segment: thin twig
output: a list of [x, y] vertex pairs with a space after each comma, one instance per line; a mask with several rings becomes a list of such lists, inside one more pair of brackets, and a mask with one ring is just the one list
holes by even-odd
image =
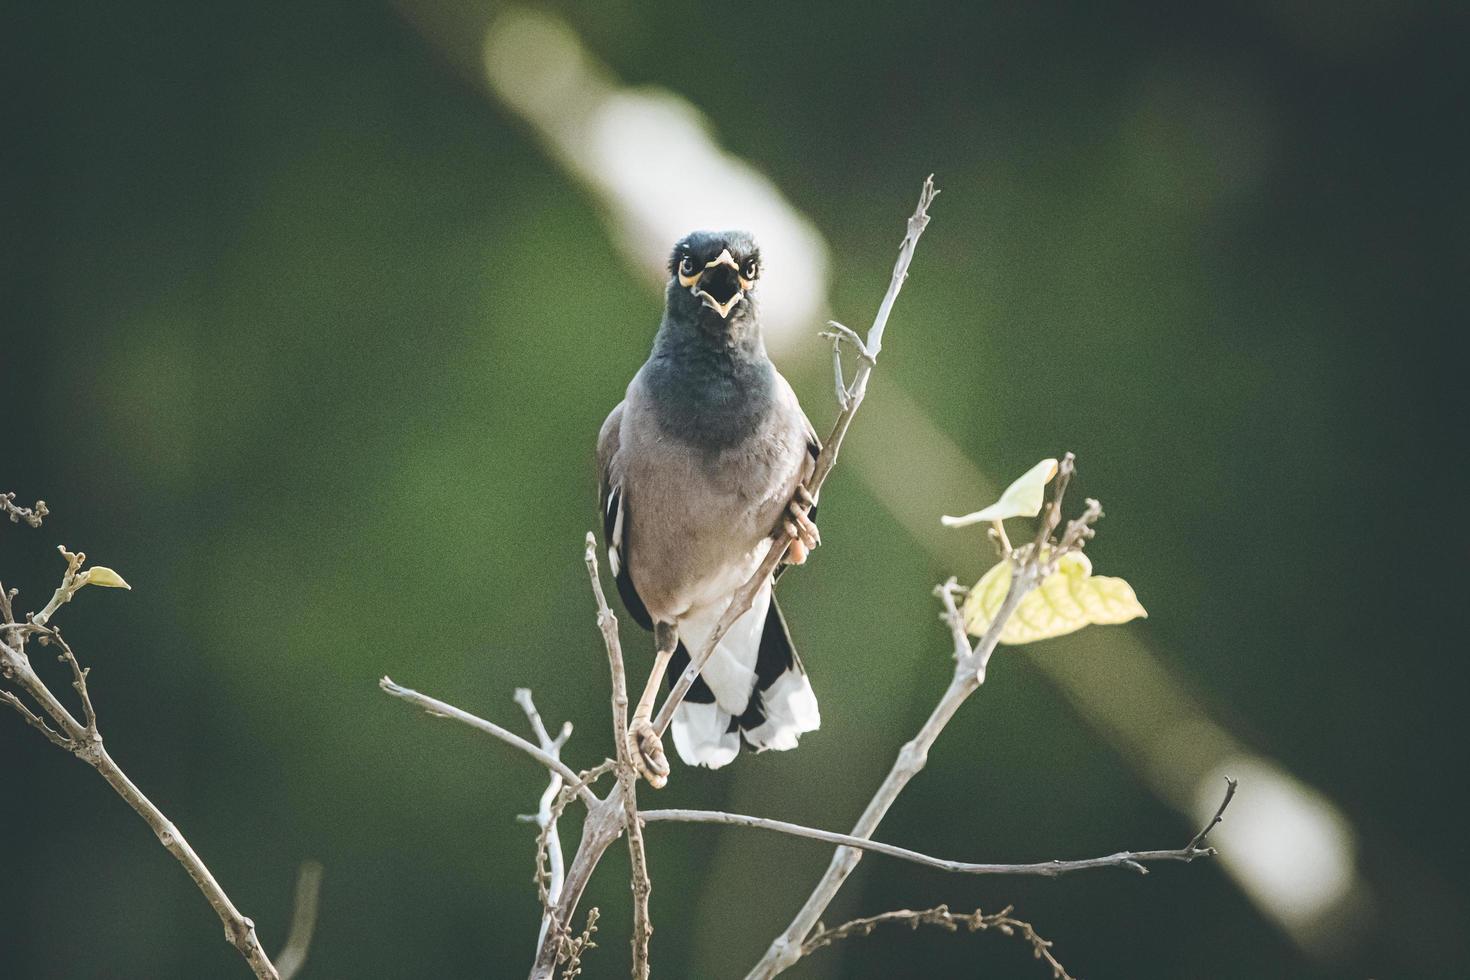
[[[1047, 501], [1036, 542], [1014, 553], [1011, 580], [1001, 607], [981, 638], [965, 655], [958, 656], [950, 684], [916, 736], [903, 746], [890, 770], [854, 826], [851, 836], [869, 840], [907, 783], [925, 766], [929, 750], [957, 710], [985, 680], [987, 664], [1009, 619], [1023, 598], [1037, 587], [1055, 561], [1052, 534], [1060, 519], [1061, 504], [1074, 467], [1070, 452], [1062, 460], [1051, 498]], [[861, 859], [862, 849], [841, 845], [834, 854], [824, 875], [785, 931], [773, 941], [746, 980], [767, 980], [793, 965], [801, 957], [803, 944], [836, 894]], [[952, 592], [941, 586], [946, 617], [953, 602]]]
[[[86, 722], [76, 719], [36, 674], [22, 652], [0, 642], [0, 670], [48, 713], [57, 729], [54, 733], [39, 725], [48, 738], [94, 768], [153, 830], [160, 842], [184, 868], [221, 920], [229, 942], [238, 950], [259, 980], [279, 980], [278, 972], [261, 945], [252, 920], [240, 913], [191, 844], [157, 806], [137, 787], [104, 748], [86, 686], [86, 671], [76, 664], [75, 656], [56, 630], [40, 626], [32, 616], [30, 630], [40, 634], [44, 642], [56, 642], [64, 652], [62, 658], [72, 664], [74, 681], [83, 700]], [[19, 708], [13, 695], [4, 700]], [[57, 735], [64, 736], [65, 742], [59, 741]], [[23, 710], [23, 716], [34, 714]]]
[[1206, 848], [1201, 847], [1209, 833], [1222, 821], [1226, 809], [1235, 795], [1238, 785], [1238, 780], [1225, 775], [1226, 790], [1222, 800], [1210, 821], [1195, 836], [1187, 846], [1188, 850], [1210, 855], [1215, 853], [1214, 847]]
[[[0, 688], [0, 702], [8, 704], [18, 711], [26, 722], [47, 737], [53, 744], [67, 751], [73, 751], [73, 744], [69, 739], [53, 729], [37, 714], [30, 709], [16, 694]], [[13, 653], [6, 646], [4, 651], [7, 656]]]
[[1039, 935], [1030, 923], [1012, 916], [1013, 907], [1008, 906], [1000, 912], [987, 914], [979, 910], [964, 915], [951, 913], [945, 904], [920, 911], [902, 909], [853, 920], [831, 929], [820, 928], [802, 947], [800, 955], [807, 955], [843, 939], [871, 934], [877, 926], [890, 923], [902, 923], [915, 930], [921, 925], [933, 925], [954, 933], [962, 927], [970, 932], [996, 930], [1007, 936], [1018, 934], [1031, 945], [1035, 958], [1043, 960], [1052, 971], [1053, 980], [1073, 980], [1051, 951], [1052, 943]]
[[70, 667], [73, 675], [72, 687], [78, 692], [84, 710], [84, 723], [87, 730], [93, 732], [97, 731], [97, 717], [87, 686], [87, 679], [91, 668], [82, 668], [70, 646], [63, 640], [59, 631], [53, 629], [46, 631], [47, 638], [56, 643], [62, 651], [57, 659]]
[[977, 875], [1025, 875], [1056, 877], [1073, 872], [1111, 868], [1124, 868], [1142, 874], [1149, 873], [1145, 863], [1170, 861], [1186, 863], [1215, 854], [1213, 848], [1201, 847], [1207, 833], [1218, 822], [1233, 796], [1235, 783], [1231, 781], [1216, 817], [1183, 848], [1120, 852], [1096, 858], [1006, 864], [964, 862], [934, 857], [907, 848], [855, 836], [827, 831], [779, 820], [716, 811], [685, 809], [660, 809], [639, 811], [644, 823], [673, 822], [717, 824], [764, 830], [873, 852], [949, 872]]
[[597, 930], [597, 923], [600, 911], [595, 907], [589, 909], [584, 929], [580, 936], [574, 939], [568, 933], [562, 947], [561, 960], [566, 963], [566, 969], [563, 974], [563, 980], [571, 980], [581, 974], [581, 957], [588, 949], [597, 948], [593, 938]]
[[649, 910], [651, 884], [636, 797], [638, 776], [630, 755], [627, 734], [628, 697], [625, 672], [616, 617], [609, 606], [600, 581], [594, 533], [586, 534], [584, 559], [598, 611], [598, 622], [604, 641], [610, 666], [613, 727], [618, 762], [617, 769], [628, 839], [633, 907], [633, 927], [630, 941], [632, 956], [632, 976], [637, 980], [646, 980], [649, 974], [649, 947], [653, 930]]
[[[537, 941], [538, 947], [552, 925], [552, 910], [560, 894], [565, 874], [564, 856], [557, 827], [558, 812], [553, 813], [553, 805], [566, 782], [559, 773], [552, 771], [549, 776], [548, 786], [540, 798], [537, 813], [528, 818], [538, 825], [538, 842], [544, 840], [548, 866], [544, 883], [542, 877], [541, 849], [538, 845], [537, 876], [538, 893], [543, 907], [542, 925]], [[560, 750], [573, 731], [569, 721], [564, 724], [558, 736], [554, 738], [549, 734], [528, 688], [517, 688], [513, 698], [524, 711], [542, 749], [555, 758], [560, 759]]]
[[626, 816], [621, 799], [623, 790], [620, 783], [613, 787], [606, 799], [598, 800], [590, 807], [583, 823], [581, 841], [568, 868], [561, 897], [555, 907], [556, 932], [544, 940], [529, 975], [532, 980], [550, 980], [558, 964], [565, 959], [565, 948], [570, 934], [569, 925], [592, 874], [608, 848], [624, 833]]
[[[417, 706], [433, 716], [455, 720], [491, 735], [527, 754], [549, 770], [560, 775], [570, 783], [577, 783], [577, 774], [554, 756], [502, 727], [442, 701], [398, 684], [385, 675], [379, 682], [380, 688], [390, 695]], [[594, 794], [583, 785], [578, 795], [588, 806], [598, 802]]]
[[[68, 564], [59, 588], [41, 612], [28, 614], [26, 624], [14, 625], [12, 592], [3, 592], [4, 640], [14, 640], [18, 648], [0, 640], [0, 675], [15, 684], [48, 715], [55, 728], [26, 706], [14, 692], [0, 691], [1, 697], [52, 742], [93, 767], [153, 830], [160, 842], [184, 868], [219, 917], [229, 941], [242, 956], [259, 980], [280, 980], [277, 970], [260, 944], [253, 921], [240, 913], [191, 844], [157, 806], [136, 786], [105, 749], [87, 684], [88, 669], [81, 667], [73, 651], [49, 621], [56, 611], [89, 581], [90, 572], [80, 572], [86, 555], [58, 549]], [[37, 633], [41, 644], [55, 643], [62, 652], [59, 658], [71, 668], [73, 686], [81, 700], [84, 717], [79, 721], [35, 672], [25, 651], [26, 637]], [[30, 508], [17, 508], [10, 493], [0, 495], [0, 509], [14, 521], [21, 520], [36, 528], [48, 513], [43, 501]]]
[[58, 546], [58, 550], [67, 563], [67, 567], [60, 585], [46, 605], [41, 611], [30, 616], [31, 623], [38, 627], [46, 626], [59, 607], [70, 601], [85, 582], [80, 580], [79, 570], [86, 559], [86, 554], [81, 552], [75, 553], [70, 552], [63, 546]]
[[934, 594], [940, 599], [944, 609], [941, 617], [949, 628], [954, 646], [954, 657], [958, 661], [970, 655], [971, 649], [969, 637], [965, 627], [964, 620], [955, 602], [956, 595], [960, 588], [956, 578], [952, 576], [944, 583], [935, 587]]
[[12, 601], [19, 591], [13, 589], [7, 590], [0, 581], [0, 623], [10, 625], [15, 623], [13, 611]]
[[[882, 347], [883, 335], [894, 304], [906, 279], [916, 246], [930, 219], [928, 210], [938, 193], [931, 176], [924, 182], [916, 209], [909, 219], [887, 291], [864, 341], [857, 341], [860, 359], [852, 384], [845, 389], [845, 399], [831, 432], [819, 455], [806, 489], [815, 497], [836, 462], [843, 439], [865, 395], [868, 381]], [[750, 608], [755, 596], [783, 559], [793, 537], [779, 531], [756, 573], [735, 593], [700, 651], [692, 659], [675, 683], [653, 722], [654, 731], [662, 737], [671, 722], [674, 713], [728, 629]], [[834, 328], [848, 329], [833, 323]]]
[[39, 528], [49, 512], [45, 501], [39, 500], [30, 508], [20, 506], [13, 503], [17, 494], [13, 492], [0, 493], [0, 514], [7, 515], [13, 524], [23, 521], [32, 528]]
[[[583, 787], [591, 787], [599, 779], [616, 768], [617, 760], [608, 759], [595, 767], [579, 774], [576, 782], [562, 786], [549, 808], [548, 819], [538, 832], [536, 843], [535, 866], [536, 870], [534, 879], [538, 889], [538, 899], [543, 905], [543, 922], [560, 923], [557, 913], [565, 888], [565, 871], [553, 897], [552, 890], [554, 876], [549, 857], [551, 834], [567, 807]], [[538, 944], [545, 944], [549, 929], [543, 929], [538, 936]], [[565, 928], [560, 928], [557, 934], [565, 933]]]

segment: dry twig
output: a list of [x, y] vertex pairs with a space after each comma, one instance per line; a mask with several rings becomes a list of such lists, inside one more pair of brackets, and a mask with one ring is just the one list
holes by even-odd
[[14, 504], [15, 492], [0, 493], [0, 513], [8, 517], [12, 523], [18, 523], [23, 521], [32, 528], [39, 528], [42, 524], [44, 518], [50, 513], [44, 500], [37, 500], [35, 504], [28, 508]]
[[571, 980], [581, 974], [581, 957], [589, 949], [597, 947], [593, 937], [597, 930], [597, 922], [600, 914], [598, 908], [592, 907], [588, 912], [584, 930], [578, 937], [572, 938], [568, 932], [560, 946], [559, 962], [566, 964], [562, 980]]
[[[88, 686], [89, 668], [83, 668], [69, 644], [50, 622], [59, 608], [66, 603], [88, 582], [93, 570], [83, 570], [86, 555], [72, 552], [59, 548], [68, 565], [60, 586], [42, 611], [28, 614], [24, 623], [16, 623], [13, 611], [15, 593], [0, 586], [0, 677], [17, 687], [16, 691], [0, 688], [0, 702], [10, 706], [50, 741], [94, 768], [151, 828], [159, 840], [187, 872], [221, 920], [227, 938], [260, 980], [280, 980], [281, 974], [259, 942], [253, 921], [237, 909], [202, 859], [179, 830], [131, 780], [105, 749]], [[67, 665], [83, 712], [79, 720], [33, 669], [26, 645], [32, 637], [42, 646], [55, 646], [60, 652], [57, 659]], [[297, 927], [306, 924], [304, 934], [293, 928], [293, 938], [300, 950], [292, 955], [303, 961], [315, 914], [315, 892], [312, 888], [309, 914], [302, 909], [303, 891], [298, 891]], [[12, 493], [0, 495], [0, 508], [14, 520], [22, 520], [36, 528], [47, 513], [43, 502], [30, 509], [15, 507]], [[33, 710], [20, 695], [28, 697], [40, 710]]]
[[458, 721], [491, 735], [527, 754], [552, 772], [559, 775], [570, 784], [577, 784], [579, 796], [590, 805], [598, 800], [586, 786], [579, 783], [577, 774], [555, 756], [502, 727], [442, 701], [398, 684], [385, 676], [379, 680], [379, 686], [384, 692], [421, 708], [431, 716]]
[[[851, 832], [852, 837], [869, 839], [908, 782], [925, 766], [929, 750], [958, 709], [984, 681], [987, 664], [1010, 617], [1021, 600], [1052, 571], [1064, 553], [1051, 534], [1059, 524], [1062, 504], [1076, 464], [1070, 452], [1062, 459], [1052, 492], [1044, 507], [1035, 541], [1012, 552], [1008, 559], [1012, 562], [1011, 581], [1003, 603], [985, 633], [973, 646], [960, 633], [959, 615], [949, 582], [938, 590], [956, 645], [956, 662], [951, 682], [916, 736], [906, 743]], [[786, 930], [776, 938], [745, 980], [767, 980], [792, 966], [801, 957], [804, 944], [833, 898], [861, 859], [863, 850], [845, 845], [838, 848], [822, 878]], [[1079, 521], [1096, 520], [1101, 511], [1090, 506]], [[1086, 537], [1077, 533], [1071, 547], [1080, 548]]]
[[[523, 821], [535, 823], [538, 827], [537, 863], [535, 881], [543, 908], [543, 919], [537, 947], [551, 926], [551, 907], [559, 896], [565, 873], [564, 857], [557, 827], [560, 810], [553, 811], [553, 804], [557, 801], [566, 780], [558, 773], [551, 771], [547, 788], [540, 798], [537, 813], [518, 817]], [[528, 688], [517, 688], [513, 699], [522, 707], [543, 751], [559, 760], [561, 749], [572, 733], [571, 721], [565, 722], [555, 739], [548, 732]]]
[[1221, 819], [1235, 792], [1236, 782], [1228, 779], [1225, 796], [1212, 821], [1182, 848], [1119, 852], [1095, 858], [1019, 863], [970, 863], [935, 857], [913, 850], [869, 839], [817, 829], [784, 821], [716, 811], [685, 809], [640, 810], [639, 815], [644, 823], [707, 823], [758, 829], [867, 851], [954, 873], [977, 875], [1020, 875], [1055, 877], [1078, 871], [1121, 868], [1147, 875], [1147, 862], [1191, 862], [1197, 858], [1214, 856], [1214, 848], [1201, 846], [1207, 834]]
[[805, 956], [843, 939], [869, 935], [880, 925], [891, 923], [905, 924], [915, 930], [921, 925], [933, 925], [954, 933], [962, 928], [970, 932], [996, 930], [1007, 936], [1020, 934], [1031, 946], [1035, 957], [1044, 961], [1051, 968], [1054, 980], [1073, 980], [1051, 951], [1052, 942], [1042, 938], [1030, 923], [1012, 916], [1013, 908], [1008, 906], [999, 912], [987, 914], [978, 909], [968, 914], [951, 913], [945, 904], [923, 910], [896, 910], [869, 917], [855, 919], [829, 930], [818, 924], [818, 931], [801, 947], [801, 955]]
[[608, 605], [600, 580], [595, 537], [590, 531], [586, 536], [584, 559], [598, 610], [598, 621], [608, 656], [611, 676], [613, 733], [617, 754], [617, 773], [628, 838], [633, 903], [632, 976], [637, 980], [646, 980], [649, 973], [649, 945], [653, 931], [649, 911], [651, 885], [636, 797], [638, 775], [630, 755], [627, 737], [627, 718], [628, 698], [625, 672], [616, 617]]

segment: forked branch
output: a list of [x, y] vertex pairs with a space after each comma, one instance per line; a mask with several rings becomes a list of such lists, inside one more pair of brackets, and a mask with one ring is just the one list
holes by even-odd
[[[61, 584], [45, 607], [17, 623], [13, 605], [16, 593], [0, 587], [0, 679], [15, 689], [0, 688], [0, 701], [17, 711], [26, 723], [39, 731], [51, 742], [93, 767], [151, 828], [159, 840], [187, 872], [221, 920], [227, 938], [260, 980], [288, 979], [304, 960], [314, 926], [320, 867], [313, 864], [303, 868], [292, 932], [282, 959], [293, 966], [290, 971], [279, 970], [261, 946], [253, 921], [240, 912], [184, 835], [132, 781], [105, 749], [88, 684], [89, 668], [83, 668], [70, 646], [50, 620], [87, 583], [122, 584], [121, 578], [106, 568], [84, 569], [85, 555], [61, 550], [67, 565]], [[81, 710], [80, 719], [59, 699], [33, 667], [27, 647], [30, 641], [59, 651], [57, 659], [67, 666]], [[29, 509], [13, 505], [14, 493], [0, 494], [0, 512], [36, 528], [48, 512], [42, 501]]]
[[[955, 645], [956, 660], [951, 682], [917, 735], [902, 747], [893, 765], [848, 836], [869, 840], [903, 789], [926, 764], [928, 752], [957, 710], [984, 682], [988, 662], [1010, 618], [1021, 601], [1053, 571], [1064, 552], [1062, 543], [1053, 536], [1060, 522], [1065, 495], [1075, 468], [1075, 459], [1070, 452], [1061, 460], [1050, 497], [1046, 500], [1034, 541], [1008, 553], [1006, 559], [1012, 566], [1009, 588], [999, 609], [982, 636], [972, 646], [956, 608], [952, 581], [937, 589]], [[857, 865], [865, 850], [845, 843], [837, 849], [828, 868], [786, 930], [776, 938], [746, 980], [768, 980], [796, 963], [826, 908]], [[1067, 549], [1080, 549], [1088, 537], [1073, 526], [1089, 529], [1102, 512], [1091, 502], [1065, 535]], [[1127, 857], [1110, 863], [1127, 865]]]

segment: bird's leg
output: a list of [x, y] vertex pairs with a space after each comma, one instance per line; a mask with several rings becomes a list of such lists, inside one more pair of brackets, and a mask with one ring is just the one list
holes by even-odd
[[820, 544], [820, 533], [816, 525], [808, 515], [815, 502], [811, 494], [804, 484], [799, 484], [783, 518], [782, 529], [792, 540], [787, 552], [786, 561], [791, 564], [803, 564], [809, 553]]
[[672, 624], [660, 622], [655, 624], [656, 653], [654, 666], [630, 721], [628, 729], [628, 753], [638, 771], [653, 788], [660, 789], [666, 784], [670, 770], [661, 742], [651, 723], [652, 709], [678, 641], [677, 628]]

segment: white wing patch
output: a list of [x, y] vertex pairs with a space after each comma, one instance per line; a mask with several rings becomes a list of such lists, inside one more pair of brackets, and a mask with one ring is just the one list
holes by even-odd
[[614, 487], [608, 495], [608, 516], [613, 516], [613, 508], [617, 508], [608, 542], [608, 559], [612, 573], [616, 578], [621, 572], [621, 547], [623, 538], [624, 516], [623, 498], [620, 487]]

